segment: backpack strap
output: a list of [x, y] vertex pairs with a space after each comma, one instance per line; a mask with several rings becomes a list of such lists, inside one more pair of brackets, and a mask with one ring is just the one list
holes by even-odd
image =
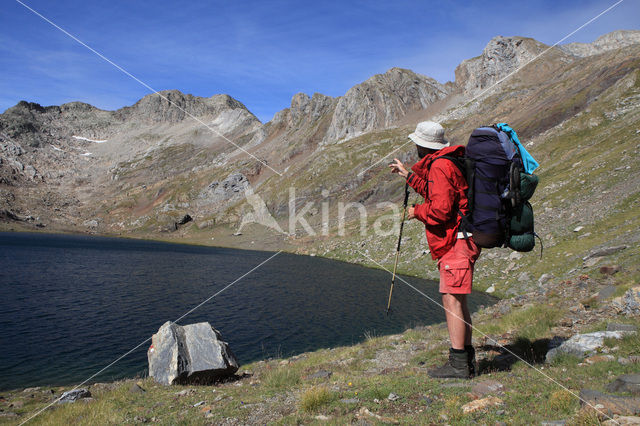
[[542, 240], [540, 236], [534, 231], [533, 233], [534, 237], [537, 237], [540, 243], [541, 248], [540, 253], [540, 259], [542, 259], [543, 251], [544, 248]]
[[433, 158], [428, 165], [429, 170], [434, 161], [441, 158], [451, 161], [459, 170], [466, 181], [468, 188], [466, 192], [467, 200], [469, 211], [469, 215], [464, 215], [459, 209], [457, 214], [461, 217], [460, 230], [463, 234], [464, 238], [468, 240], [469, 236], [467, 230], [471, 228], [470, 217], [471, 213], [473, 210], [473, 200], [475, 173], [474, 160], [464, 156], [455, 157], [453, 156], [444, 155]]
[[465, 179], [467, 178], [467, 171], [465, 161], [465, 157], [456, 157], [447, 155], [444, 155], [433, 158], [428, 165], [429, 170], [431, 166], [434, 161], [441, 158], [447, 159], [450, 161], [458, 168]]

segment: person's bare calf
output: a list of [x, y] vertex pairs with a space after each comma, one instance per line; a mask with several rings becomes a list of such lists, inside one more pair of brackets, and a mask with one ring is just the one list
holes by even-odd
[[452, 294], [444, 293], [442, 297], [451, 344], [451, 348], [460, 350], [464, 349], [465, 345], [471, 345], [471, 320], [467, 305], [467, 294]]

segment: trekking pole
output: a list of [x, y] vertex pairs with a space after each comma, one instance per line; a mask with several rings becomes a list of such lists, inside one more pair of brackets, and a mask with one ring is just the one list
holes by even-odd
[[409, 193], [409, 188], [408, 183], [405, 183], [404, 194], [403, 210], [402, 221], [401, 221], [399, 234], [394, 265], [392, 278], [389, 295], [388, 301], [388, 305], [386, 311], [386, 315], [388, 316], [390, 311], [390, 307], [392, 295], [393, 290], [395, 281], [397, 266], [399, 258], [401, 243], [403, 228], [407, 209]]

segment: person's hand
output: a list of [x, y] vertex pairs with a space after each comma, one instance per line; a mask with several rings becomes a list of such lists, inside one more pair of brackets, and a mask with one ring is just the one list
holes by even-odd
[[412, 206], [407, 208], [407, 219], [410, 220], [415, 218], [415, 207]]
[[405, 178], [408, 176], [408, 172], [401, 161], [396, 158], [394, 158], [394, 163], [393, 163], [388, 166], [392, 169], [391, 170], [392, 173], [396, 173]]

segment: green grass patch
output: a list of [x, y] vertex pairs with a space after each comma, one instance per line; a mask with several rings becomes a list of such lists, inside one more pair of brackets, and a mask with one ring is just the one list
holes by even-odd
[[319, 387], [314, 387], [307, 390], [302, 394], [300, 401], [300, 409], [305, 412], [316, 412], [320, 409], [326, 406], [336, 399], [336, 395], [327, 388], [323, 386], [317, 386]]
[[477, 326], [484, 334], [499, 334], [507, 332], [517, 332], [517, 336], [527, 339], [533, 339], [543, 337], [550, 329], [563, 312], [555, 307], [543, 305], [537, 305], [513, 311], [498, 319], [488, 324]]
[[295, 387], [301, 382], [301, 375], [297, 368], [292, 368], [289, 364], [287, 366], [270, 370], [267, 372], [262, 380], [266, 389], [270, 391], [275, 392]]
[[574, 407], [576, 403], [576, 399], [573, 394], [561, 389], [556, 391], [552, 392], [548, 400], [549, 408], [554, 411], [568, 414]]

